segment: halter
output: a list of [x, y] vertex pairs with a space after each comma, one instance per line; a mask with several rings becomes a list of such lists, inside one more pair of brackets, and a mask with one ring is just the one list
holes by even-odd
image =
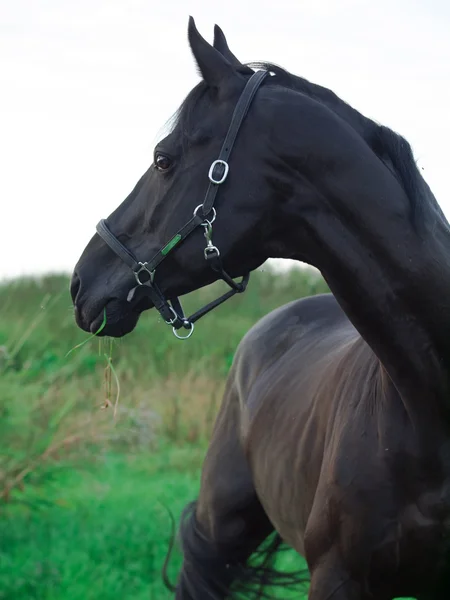
[[[187, 339], [192, 335], [196, 321], [235, 294], [244, 292], [250, 277], [248, 272], [239, 282], [235, 282], [223, 268], [219, 249], [212, 243], [212, 225], [217, 216], [214, 204], [219, 186], [225, 182], [229, 173], [228, 161], [239, 130], [257, 91], [269, 72], [263, 70], [254, 73], [248, 81], [235, 107], [229, 128], [218, 157], [211, 165], [208, 175], [209, 183], [203, 203], [196, 207], [190, 220], [147, 262], [142, 262], [116, 238], [109, 228], [105, 220], [101, 220], [96, 227], [97, 232], [107, 244], [133, 271], [138, 285], [131, 289], [126, 299], [131, 302], [138, 288], [144, 290], [166, 323], [172, 326], [174, 335], [180, 339]], [[154, 281], [156, 268], [170, 252], [192, 233], [198, 226], [202, 226], [207, 244], [204, 250], [204, 257], [211, 267], [229, 286], [230, 290], [189, 317], [185, 317], [179, 298], [167, 299]], [[187, 336], [182, 336], [177, 333], [180, 328], [188, 330]], [[210, 219], [205, 218], [211, 214]]]

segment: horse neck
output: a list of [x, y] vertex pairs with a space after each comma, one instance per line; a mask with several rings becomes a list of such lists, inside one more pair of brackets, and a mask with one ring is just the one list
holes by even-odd
[[345, 155], [332, 173], [321, 172], [317, 179], [312, 172], [305, 173], [304, 164], [295, 178], [295, 193], [285, 204], [283, 218], [283, 243], [288, 246], [287, 256], [308, 262], [320, 270], [334, 295], [350, 320], [380, 360], [409, 409], [422, 419], [424, 413], [431, 419], [450, 418], [449, 376], [450, 372], [450, 267], [447, 250], [450, 246], [449, 226], [432, 195], [424, 196], [421, 206], [420, 227], [416, 227], [411, 217], [411, 203], [398, 180], [367, 147], [360, 149], [360, 154]]
[[380, 248], [351, 248], [352, 240], [341, 243], [334, 241], [333, 232], [322, 225], [322, 246], [317, 253], [316, 265], [321, 271], [331, 290], [348, 317], [381, 362], [412, 414], [422, 419], [423, 412], [431, 420], [450, 418], [449, 376], [450, 372], [450, 350], [447, 330], [450, 322], [450, 313], [444, 302], [450, 292], [446, 281], [441, 280], [441, 275], [449, 281], [450, 271], [443, 272], [435, 253], [423, 250], [423, 244], [417, 243], [416, 258], [412, 258], [411, 243], [407, 246], [400, 242], [395, 250], [405, 257], [405, 265], [401, 266]]

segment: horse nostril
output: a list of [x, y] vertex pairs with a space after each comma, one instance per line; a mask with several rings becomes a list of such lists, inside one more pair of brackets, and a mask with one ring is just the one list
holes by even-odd
[[74, 273], [71, 280], [70, 289], [70, 293], [74, 304], [76, 301], [76, 299], [81, 286], [81, 281], [78, 275], [74, 271]]

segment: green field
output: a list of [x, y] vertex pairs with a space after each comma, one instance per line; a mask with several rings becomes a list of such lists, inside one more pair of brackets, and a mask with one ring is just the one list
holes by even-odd
[[[197, 496], [200, 470], [210, 431], [222, 393], [224, 382], [239, 340], [258, 319], [276, 307], [295, 298], [328, 290], [323, 281], [310, 271], [294, 271], [286, 275], [275, 274], [267, 267], [252, 276], [248, 291], [224, 304], [200, 322], [189, 342], [177, 341], [153, 310], [143, 315], [135, 332], [119, 341], [93, 339], [67, 356], [68, 351], [89, 337], [75, 327], [66, 275], [5, 282], [0, 287], [0, 600], [164, 599], [171, 597], [161, 582], [160, 573], [172, 529], [166, 506], [178, 517], [185, 504]], [[224, 290], [220, 282], [186, 297], [186, 310], [194, 309]], [[293, 552], [281, 558], [291, 568], [301, 564]], [[169, 568], [173, 581], [181, 560], [176, 552]], [[113, 407], [117, 400], [117, 377], [120, 389], [115, 419]], [[113, 371], [108, 366], [108, 356], [112, 357]]]

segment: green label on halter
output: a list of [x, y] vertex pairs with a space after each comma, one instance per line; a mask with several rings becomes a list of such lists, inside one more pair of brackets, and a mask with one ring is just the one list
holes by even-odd
[[161, 252], [163, 255], [167, 255], [179, 242], [181, 239], [181, 235], [177, 234], [162, 248]]

